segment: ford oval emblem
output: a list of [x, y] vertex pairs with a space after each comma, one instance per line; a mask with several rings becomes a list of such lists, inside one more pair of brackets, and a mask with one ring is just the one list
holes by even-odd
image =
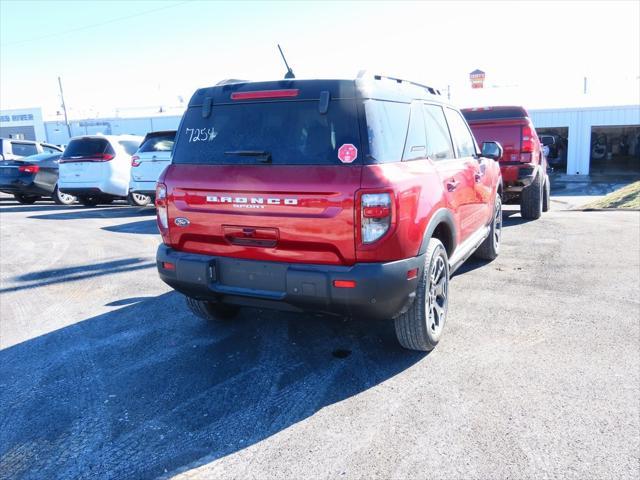
[[174, 221], [175, 224], [180, 227], [185, 227], [189, 225], [191, 223], [190, 222], [187, 218], [183, 217], [176, 217]]

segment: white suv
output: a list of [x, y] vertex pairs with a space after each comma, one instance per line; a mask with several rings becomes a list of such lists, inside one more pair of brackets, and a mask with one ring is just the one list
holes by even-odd
[[129, 189], [129, 201], [132, 205], [141, 206], [147, 205], [155, 197], [156, 183], [163, 170], [171, 163], [172, 151], [175, 139], [176, 131], [160, 131], [148, 133], [137, 151], [131, 158], [131, 179]]
[[100, 203], [109, 203], [115, 199], [128, 197], [129, 189], [131, 162], [131, 156], [138, 148], [142, 140], [141, 136], [123, 135], [115, 136], [93, 135], [72, 138], [65, 150], [59, 162], [59, 189], [63, 192], [77, 196], [79, 202], [86, 206], [94, 206]]

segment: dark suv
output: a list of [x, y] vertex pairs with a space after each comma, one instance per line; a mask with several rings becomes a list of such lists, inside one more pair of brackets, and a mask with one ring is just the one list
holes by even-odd
[[450, 273], [473, 253], [490, 260], [498, 255], [502, 223], [501, 208], [500, 145], [487, 141], [482, 156], [460, 111], [446, 104], [438, 90], [398, 79], [363, 76], [355, 80], [295, 80], [227, 84], [198, 90], [193, 96], [179, 126], [172, 162], [159, 179], [156, 195], [157, 219], [163, 242], [157, 253], [157, 265], [161, 279], [187, 296], [187, 305], [199, 316], [212, 320], [236, 315], [240, 306], [265, 307], [297, 311], [317, 311], [353, 316], [394, 319], [398, 340], [406, 348], [429, 351], [438, 343], [447, 314]]

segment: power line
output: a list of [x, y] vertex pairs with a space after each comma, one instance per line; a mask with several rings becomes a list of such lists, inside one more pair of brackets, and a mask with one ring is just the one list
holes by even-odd
[[72, 29], [66, 31], [53, 33], [39, 37], [12, 42], [1, 45], [3, 46], [8, 46], [17, 45], [66, 35], [77, 32], [114, 23], [128, 19], [142, 16], [159, 11], [176, 7], [183, 4], [188, 3], [193, 0], [185, 0], [174, 4], [161, 7], [121, 17], [116, 18], [102, 22]]

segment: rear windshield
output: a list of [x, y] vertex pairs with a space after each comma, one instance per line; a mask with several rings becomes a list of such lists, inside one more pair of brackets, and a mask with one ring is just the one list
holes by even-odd
[[483, 109], [473, 110], [467, 110], [461, 111], [468, 122], [483, 120], [503, 119], [526, 118], [527, 116], [526, 112], [521, 108], [502, 108], [500, 109], [493, 109], [487, 110]]
[[12, 142], [12, 151], [14, 155], [20, 156], [24, 157], [37, 154], [38, 152], [36, 144]]
[[[341, 163], [338, 150], [345, 145], [348, 152], [353, 152], [352, 145], [358, 150], [360, 143], [355, 100], [335, 100], [330, 102], [326, 113], [320, 114], [319, 100], [311, 101], [288, 101], [214, 105], [208, 118], [203, 118], [201, 107], [192, 107], [187, 110], [178, 133], [173, 159], [173, 163], [202, 164], [256, 164], [267, 163], [287, 165], [309, 164], [314, 165], [335, 165]], [[355, 159], [347, 157], [348, 163], [362, 163], [362, 154], [356, 153]]]
[[170, 152], [173, 148], [176, 132], [165, 132], [159, 134], [155, 133], [147, 135], [139, 149], [139, 153], [156, 152]]
[[72, 139], [66, 148], [63, 154], [63, 158], [76, 158], [91, 157], [95, 155], [106, 153], [114, 154], [112, 147], [106, 139], [100, 138], [81, 138], [79, 139]]

